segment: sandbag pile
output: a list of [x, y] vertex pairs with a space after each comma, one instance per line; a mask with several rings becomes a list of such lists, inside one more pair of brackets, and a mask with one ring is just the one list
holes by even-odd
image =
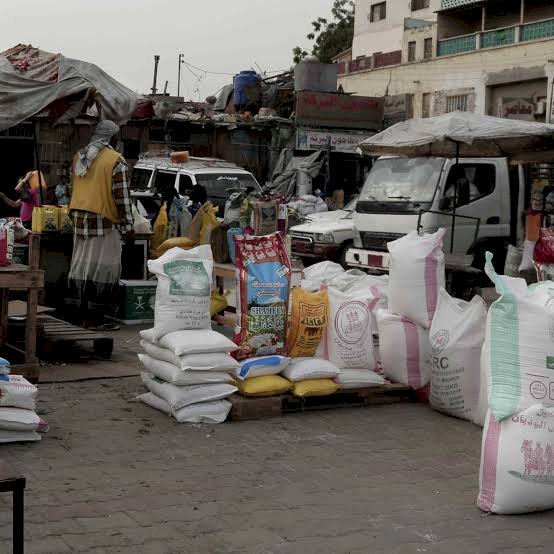
[[526, 280], [497, 275], [492, 265], [492, 255], [487, 253], [486, 271], [501, 296], [490, 308], [487, 318], [485, 343], [482, 356], [482, 372], [485, 387], [479, 404], [487, 403], [489, 408], [483, 433], [480, 478], [480, 490], [477, 503], [483, 511], [501, 514], [526, 513], [554, 508], [554, 382], [551, 375], [554, 364], [552, 344], [554, 340], [554, 305], [552, 293], [552, 282], [546, 281], [527, 287]]
[[170, 249], [157, 260], [149, 261], [149, 270], [158, 277], [155, 307], [155, 320], [153, 329], [141, 332], [141, 344], [145, 352], [138, 356], [145, 370], [140, 377], [149, 392], [138, 397], [140, 401], [171, 416], [179, 423], [219, 423], [225, 421], [232, 405], [224, 399], [237, 391], [234, 381], [239, 369], [239, 363], [229, 355], [238, 347], [223, 335], [211, 329], [210, 303], [213, 267], [212, 250], [207, 244], [187, 251], [180, 248]]
[[286, 393], [291, 389], [291, 383], [286, 379], [278, 375], [289, 365], [290, 358], [279, 355], [266, 356], [256, 357], [241, 361], [239, 370], [237, 374], [237, 386], [240, 394], [249, 397], [261, 397], [274, 396]]
[[9, 375], [9, 366], [2, 364], [0, 372], [0, 443], [41, 441], [41, 434], [49, 430], [46, 422], [36, 414], [36, 404], [38, 396], [38, 389], [23, 377], [18, 375]]

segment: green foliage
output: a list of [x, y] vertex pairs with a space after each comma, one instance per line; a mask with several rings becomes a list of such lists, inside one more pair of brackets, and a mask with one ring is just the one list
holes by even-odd
[[[332, 19], [328, 20], [325, 18], [319, 17], [311, 23], [313, 30], [306, 37], [311, 41], [313, 41], [312, 54], [318, 57], [323, 63], [330, 63], [333, 57], [352, 46], [352, 42], [354, 30], [354, 11], [355, 5], [354, 0], [334, 0], [332, 11]], [[293, 58], [295, 65], [303, 59], [308, 56], [308, 52], [297, 45], [293, 50]]]

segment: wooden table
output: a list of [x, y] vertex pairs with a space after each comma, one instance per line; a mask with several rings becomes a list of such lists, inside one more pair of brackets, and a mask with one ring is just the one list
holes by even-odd
[[44, 271], [39, 269], [40, 244], [40, 236], [32, 233], [29, 237], [30, 244], [29, 251], [29, 265], [15, 264], [0, 267], [0, 298], [1, 302], [0, 313], [0, 346], [6, 346], [7, 340], [9, 290], [27, 290], [27, 310], [25, 326], [25, 344], [24, 361], [25, 365], [38, 365], [36, 354], [38, 293], [44, 286]]
[[13, 554], [23, 554], [24, 550], [24, 491], [26, 483], [25, 477], [21, 475], [11, 466], [5, 462], [0, 460], [0, 492], [12, 492], [13, 496]]

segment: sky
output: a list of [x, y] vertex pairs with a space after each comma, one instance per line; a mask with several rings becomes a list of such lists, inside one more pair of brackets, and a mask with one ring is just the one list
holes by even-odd
[[[94, 63], [125, 85], [139, 93], [149, 93], [152, 86], [154, 54], [160, 55], [158, 87], [162, 89], [169, 80], [168, 91], [175, 95], [177, 90], [178, 54], [183, 54], [188, 65], [182, 65], [181, 95], [188, 99], [203, 99], [232, 81], [232, 74], [245, 69], [261, 69], [267, 72], [288, 69], [292, 63], [292, 49], [297, 45], [307, 48], [311, 44], [305, 37], [311, 29], [310, 22], [317, 17], [330, 15], [333, 0], [93, 0], [19, 0], [12, 2], [0, 0], [0, 52], [20, 43], [30, 44], [44, 50]], [[231, 75], [207, 74], [190, 66], [211, 72]]]

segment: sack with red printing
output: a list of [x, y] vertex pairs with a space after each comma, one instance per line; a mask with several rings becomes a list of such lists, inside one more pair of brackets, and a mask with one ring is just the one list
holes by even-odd
[[237, 290], [237, 327], [235, 331], [234, 341], [240, 349], [234, 354], [238, 360], [251, 357], [272, 355], [276, 354], [286, 356], [287, 327], [291, 266], [284, 241], [280, 232], [265, 236], [235, 235]]

